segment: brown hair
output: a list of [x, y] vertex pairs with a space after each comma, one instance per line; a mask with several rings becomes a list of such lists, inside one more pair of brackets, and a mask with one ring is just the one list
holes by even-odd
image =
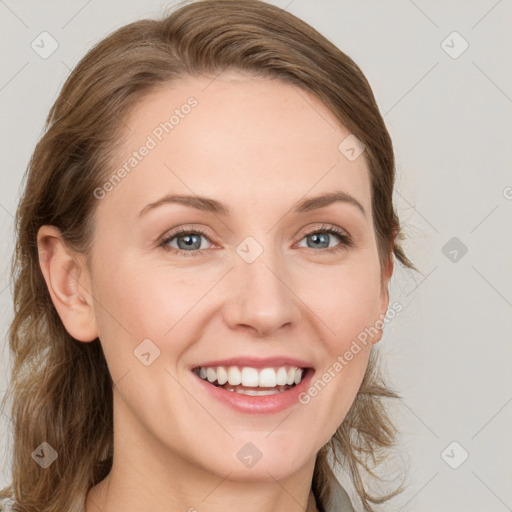
[[[26, 512], [82, 512], [86, 492], [109, 474], [113, 455], [113, 385], [99, 340], [83, 344], [67, 333], [52, 302], [39, 266], [36, 238], [41, 225], [57, 226], [71, 249], [88, 254], [93, 231], [93, 217], [97, 200], [92, 192], [108, 179], [124, 118], [141, 99], [161, 85], [186, 76], [211, 75], [233, 69], [295, 85], [319, 98], [345, 127], [366, 145], [365, 155], [370, 174], [375, 232], [382, 269], [393, 253], [405, 267], [414, 268], [400, 246], [401, 231], [392, 201], [395, 174], [393, 146], [370, 87], [361, 70], [351, 59], [310, 26], [282, 9], [258, 0], [204, 0], [185, 5], [160, 20], [141, 20], [120, 28], [93, 47], [72, 71], [47, 117], [45, 131], [32, 156], [24, 178], [24, 189], [16, 214], [16, 243], [11, 269], [13, 283], [14, 317], [8, 334], [13, 361], [12, 376], [4, 402], [12, 395], [13, 453], [11, 485], [2, 490], [0, 496], [13, 498], [15, 510]], [[372, 349], [364, 380], [348, 413], [335, 435], [318, 453], [312, 485], [320, 511], [329, 500], [332, 469], [328, 461], [329, 453], [349, 471], [365, 512], [403, 489], [379, 498], [369, 494], [363, 483], [361, 470], [370, 471], [376, 463], [376, 454], [394, 446], [396, 431], [381, 402], [385, 397], [398, 398], [385, 384], [377, 371], [376, 356]], [[58, 449], [58, 458], [47, 470], [32, 462], [31, 454], [44, 440]]]

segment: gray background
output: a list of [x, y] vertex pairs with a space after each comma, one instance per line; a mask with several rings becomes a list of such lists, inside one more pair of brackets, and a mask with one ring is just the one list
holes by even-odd
[[[511, 244], [512, 188], [511, 162], [512, 88], [512, 6], [510, 0], [455, 1], [445, 2], [431, 0], [353, 1], [274, 0], [278, 4], [314, 26], [358, 63], [370, 81], [395, 145], [398, 173], [396, 200], [408, 238], [404, 247], [422, 274], [411, 274], [399, 268], [393, 277], [391, 301], [399, 301], [405, 308], [386, 328], [381, 348], [388, 376], [404, 398], [391, 409], [402, 433], [396, 468], [387, 468], [388, 478], [395, 478], [397, 469], [407, 467], [409, 488], [403, 495], [386, 506], [385, 510], [496, 511], [512, 510], [512, 402], [511, 369], [512, 287]], [[54, 1], [0, 0], [1, 75], [0, 79], [1, 145], [0, 228], [3, 242], [0, 247], [0, 299], [2, 338], [0, 370], [0, 393], [7, 385], [9, 361], [5, 335], [12, 315], [12, 296], [7, 270], [13, 246], [13, 221], [21, 178], [43, 126], [44, 119], [69, 71], [94, 43], [114, 29], [139, 18], [157, 16], [173, 2], [145, 1]], [[4, 413], [0, 418], [0, 485], [8, 481], [8, 424]], [[46, 30], [60, 45], [53, 54], [44, 60], [30, 46]], [[345, 474], [339, 476], [352, 493]], [[465, 40], [470, 46], [460, 55]]]

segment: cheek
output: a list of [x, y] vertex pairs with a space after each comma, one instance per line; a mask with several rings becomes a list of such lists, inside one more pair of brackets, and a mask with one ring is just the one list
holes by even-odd
[[312, 310], [323, 320], [324, 328], [323, 348], [325, 352], [322, 361], [322, 367], [318, 369], [308, 390], [303, 403], [310, 403], [317, 416], [325, 418], [325, 442], [329, 439], [346, 415], [356, 396], [365, 373], [371, 348], [371, 333], [375, 334], [375, 322], [379, 320], [380, 294], [379, 274], [370, 267], [358, 269], [354, 267], [332, 275], [329, 282], [325, 281], [324, 293], [309, 294], [308, 300]]
[[197, 272], [192, 272], [188, 269], [173, 269], [158, 265], [142, 265], [128, 259], [117, 258], [115, 266], [102, 266], [95, 275], [95, 299], [97, 321], [100, 335], [107, 359], [120, 373], [134, 362], [133, 357], [134, 350], [146, 339], [150, 339], [161, 352], [171, 353], [175, 361], [185, 349], [189, 339], [194, 333], [195, 326], [200, 324], [199, 316], [201, 308], [197, 307], [207, 292], [219, 280], [219, 276], [211, 274], [198, 277]]
[[177, 309], [181, 311], [179, 293], [169, 293], [169, 289], [164, 297], [158, 293], [160, 289], [165, 287], [158, 283], [154, 275], [149, 274], [146, 270], [130, 265], [118, 260], [115, 266], [103, 266], [95, 273], [95, 312], [97, 320], [100, 339], [108, 362], [118, 368], [132, 362], [134, 349], [145, 339], [158, 339], [170, 328], [175, 320], [173, 314]]
[[379, 274], [369, 267], [363, 268], [350, 267], [331, 275], [325, 283], [323, 294], [318, 288], [309, 301], [317, 306], [312, 308], [317, 312], [327, 326], [329, 353], [337, 355], [340, 350], [345, 350], [352, 340], [357, 338], [361, 333], [373, 326], [379, 318], [381, 299], [381, 292], [379, 278]]

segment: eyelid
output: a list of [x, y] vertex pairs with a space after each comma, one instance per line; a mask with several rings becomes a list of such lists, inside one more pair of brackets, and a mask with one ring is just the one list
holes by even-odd
[[339, 236], [344, 236], [351, 240], [350, 234], [346, 230], [335, 225], [321, 223], [320, 225], [316, 225], [313, 227], [307, 227], [299, 231], [299, 233], [295, 236], [300, 237], [299, 242], [303, 237], [317, 232], [324, 231], [331, 231], [335, 232]]

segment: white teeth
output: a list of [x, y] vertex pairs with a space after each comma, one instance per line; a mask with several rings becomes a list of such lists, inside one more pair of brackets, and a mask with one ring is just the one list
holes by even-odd
[[281, 391], [275, 390], [238, 390], [237, 393], [252, 396], [262, 396], [278, 394]]
[[218, 384], [221, 385], [225, 384], [228, 380], [228, 374], [225, 368], [223, 367], [217, 367], [217, 376]]
[[271, 368], [266, 368], [260, 371], [258, 383], [259, 387], [275, 387], [277, 383], [277, 379], [276, 372]]
[[[220, 387], [227, 383], [231, 386], [237, 386], [241, 385], [247, 387], [274, 388], [278, 386], [300, 384], [304, 370], [294, 366], [283, 366], [276, 368], [269, 367], [260, 369], [249, 367], [240, 368], [236, 366], [231, 366], [228, 368], [221, 366], [216, 367], [200, 367], [198, 372], [196, 371], [201, 378], [212, 383], [216, 382]], [[274, 391], [266, 390], [258, 390], [254, 396], [265, 394], [274, 394]], [[243, 394], [252, 394], [247, 392], [253, 390], [243, 390]]]
[[254, 368], [244, 367], [241, 373], [241, 377], [242, 381], [241, 384], [246, 387], [257, 387], [259, 382], [258, 375], [258, 371]]
[[287, 383], [287, 373], [286, 368], [282, 367], [280, 367], [277, 372], [276, 377], [276, 384], [279, 385], [286, 385]]
[[244, 389], [240, 388], [235, 391], [235, 387], [231, 386], [224, 386], [223, 389], [231, 392], [235, 392], [241, 394], [253, 396], [257, 396], [272, 395], [284, 392], [287, 390], [280, 388], [255, 390], [251, 389]]
[[229, 384], [235, 386], [241, 384], [241, 373], [237, 366], [230, 366], [227, 373], [228, 376], [228, 380]]

